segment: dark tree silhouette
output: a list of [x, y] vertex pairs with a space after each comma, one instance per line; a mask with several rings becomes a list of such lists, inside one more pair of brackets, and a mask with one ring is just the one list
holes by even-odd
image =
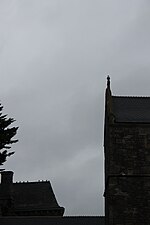
[[15, 120], [12, 118], [7, 118], [7, 115], [3, 115], [2, 112], [3, 107], [0, 102], [0, 165], [4, 165], [3, 164], [6, 160], [7, 157], [15, 153], [13, 152], [8, 152], [8, 149], [12, 148], [9, 146], [14, 143], [18, 142], [18, 140], [11, 139], [16, 135], [18, 127], [9, 127]]

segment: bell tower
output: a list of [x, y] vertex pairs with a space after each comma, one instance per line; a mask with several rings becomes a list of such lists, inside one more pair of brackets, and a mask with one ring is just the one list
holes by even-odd
[[105, 114], [104, 137], [105, 170], [105, 209], [106, 225], [146, 225], [150, 224], [150, 215], [149, 217], [150, 209], [150, 97], [137, 97], [115, 96], [112, 95], [110, 85], [110, 78], [108, 75], [107, 80], [107, 85], [105, 97]]

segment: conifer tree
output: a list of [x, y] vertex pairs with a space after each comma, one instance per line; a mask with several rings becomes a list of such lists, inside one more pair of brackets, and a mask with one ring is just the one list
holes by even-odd
[[3, 115], [2, 112], [3, 107], [0, 102], [0, 165], [4, 165], [3, 164], [6, 160], [7, 157], [12, 155], [15, 153], [13, 152], [8, 152], [8, 149], [12, 148], [9, 146], [14, 143], [18, 142], [18, 140], [11, 139], [15, 136], [17, 132], [18, 127], [9, 127], [15, 120], [12, 118], [7, 118], [7, 115]]

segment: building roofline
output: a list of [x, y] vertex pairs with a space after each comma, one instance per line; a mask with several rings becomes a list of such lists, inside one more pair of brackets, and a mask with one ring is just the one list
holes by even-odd
[[125, 96], [121, 95], [117, 96], [118, 95], [112, 95], [112, 98], [138, 98], [145, 99], [143, 98], [148, 99], [149, 98], [150, 100], [150, 96]]

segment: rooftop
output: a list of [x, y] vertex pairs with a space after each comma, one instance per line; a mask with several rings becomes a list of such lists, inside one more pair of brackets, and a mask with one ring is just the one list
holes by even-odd
[[4, 225], [28, 225], [49, 225], [104, 225], [105, 223], [105, 217], [93, 216], [80, 216], [74, 217], [76, 216], [72, 216], [70, 217], [49, 217], [12, 217], [0, 218], [0, 223]]
[[146, 123], [150, 123], [150, 97], [142, 97], [116, 96], [112, 96], [112, 111], [115, 118], [115, 122], [129, 122]]
[[[0, 195], [0, 203], [3, 210], [2, 215], [7, 216], [7, 215], [22, 216], [42, 216], [40, 215], [49, 216], [62, 216], [64, 212], [64, 208], [59, 206], [53, 191], [50, 181], [36, 182], [25, 182], [13, 183], [13, 172], [11, 171], [2, 171], [1, 174]], [[7, 200], [7, 207], [9, 204], [9, 210], [5, 205]]]

